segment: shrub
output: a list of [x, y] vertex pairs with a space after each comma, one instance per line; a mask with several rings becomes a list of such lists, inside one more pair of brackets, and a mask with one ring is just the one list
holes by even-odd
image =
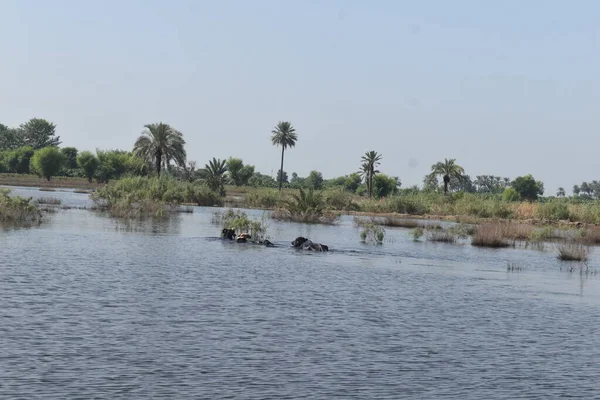
[[46, 178], [49, 182], [52, 177], [57, 175], [61, 169], [65, 159], [65, 157], [57, 147], [46, 147], [35, 152], [31, 160], [31, 165], [30, 167], [31, 171], [42, 177]]
[[553, 238], [554, 236], [554, 229], [550, 226], [534, 230], [531, 234], [531, 239], [532, 241], [537, 242], [549, 240]]
[[570, 218], [570, 215], [567, 204], [563, 203], [555, 202], [551, 202], [549, 203], [544, 203], [538, 204], [535, 210], [534, 215], [538, 218], [552, 221], [567, 220]]
[[244, 201], [247, 207], [266, 209], [271, 209], [277, 206], [280, 200], [280, 196], [278, 190], [268, 189], [256, 189], [245, 194]]
[[520, 196], [518, 192], [513, 188], [506, 188], [503, 193], [502, 196], [503, 201], [510, 202], [516, 202], [520, 200]]
[[358, 205], [353, 201], [353, 195], [345, 190], [341, 188], [330, 190], [325, 193], [325, 202], [327, 207], [336, 210], [340, 210], [355, 211], [359, 209]]
[[245, 233], [250, 233], [250, 241], [257, 242], [261, 242], [266, 239], [267, 225], [264, 216], [260, 221], [249, 218], [247, 214], [240, 210], [229, 209], [218, 217], [220, 218], [214, 218], [222, 221], [223, 228], [228, 229], [232, 229], [236, 231], [236, 234]]
[[139, 177], [130, 177], [109, 183], [92, 194], [92, 199], [98, 207], [106, 208], [117, 216], [138, 216], [154, 214], [161, 215], [165, 212], [179, 210], [172, 207], [184, 203], [190, 203], [205, 206], [221, 205], [222, 201], [220, 197], [205, 186], [181, 181], [166, 177], [155, 178]]
[[0, 188], [0, 224], [5, 225], [29, 225], [39, 223], [41, 219], [41, 213], [37, 207], [31, 202], [31, 198], [13, 197], [9, 197], [10, 190]]
[[422, 227], [416, 227], [418, 228], [414, 228], [411, 232], [414, 240], [418, 240], [420, 238], [424, 235], [424, 231]]
[[385, 236], [385, 229], [381, 226], [375, 223], [371, 222], [364, 225], [360, 235], [362, 243], [370, 242], [376, 244], [382, 244]]

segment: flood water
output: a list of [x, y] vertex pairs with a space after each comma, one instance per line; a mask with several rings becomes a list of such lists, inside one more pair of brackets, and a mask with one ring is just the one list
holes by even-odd
[[[478, 249], [470, 246], [414, 242], [406, 229], [388, 228], [384, 245], [362, 245], [351, 218], [343, 218], [339, 226], [316, 226], [270, 222], [269, 233], [278, 248], [269, 248], [218, 241], [219, 226], [211, 223], [213, 208], [195, 208], [193, 214], [182, 214], [168, 220], [127, 223], [87, 210], [63, 210], [46, 217], [41, 227], [0, 231], [0, 398], [213, 399], [221, 398], [276, 399], [501, 399], [600, 398], [600, 335], [600, 277], [568, 272], [552, 251]], [[64, 204], [87, 205], [87, 196], [70, 192], [41, 193], [30, 189], [16, 189], [17, 194], [38, 197], [60, 197]], [[291, 249], [288, 242], [301, 235], [330, 246], [330, 253], [303, 253]], [[600, 268], [600, 249], [594, 251], [589, 268]], [[519, 272], [506, 272], [509, 261], [525, 268]]]

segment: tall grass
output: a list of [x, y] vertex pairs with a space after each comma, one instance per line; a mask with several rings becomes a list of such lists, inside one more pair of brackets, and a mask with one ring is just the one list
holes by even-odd
[[194, 204], [204, 206], [222, 205], [222, 200], [219, 195], [203, 185], [179, 181], [166, 177], [155, 178], [139, 177], [131, 177], [111, 182], [94, 192], [91, 197], [97, 207], [108, 209], [112, 215], [122, 217], [134, 217], [150, 215], [161, 216], [171, 212], [179, 211], [178, 205], [184, 204]]
[[572, 243], [560, 243], [556, 245], [557, 254], [557, 258], [564, 261], [587, 261], [590, 248], [584, 244]]
[[485, 224], [478, 227], [476, 232], [472, 239], [471, 244], [474, 246], [483, 247], [500, 248], [505, 247], [509, 247], [510, 245], [509, 241], [505, 238], [505, 227], [500, 224]]

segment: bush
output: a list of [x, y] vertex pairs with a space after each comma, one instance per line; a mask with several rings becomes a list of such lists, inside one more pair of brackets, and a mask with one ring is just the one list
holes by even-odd
[[245, 194], [244, 198], [244, 202], [247, 207], [256, 208], [267, 209], [271, 209], [275, 208], [278, 204], [280, 200], [280, 196], [278, 190], [268, 189], [256, 189]]
[[45, 178], [49, 181], [52, 177], [57, 175], [61, 169], [65, 159], [65, 157], [57, 147], [46, 147], [35, 152], [31, 160], [30, 170], [38, 175]]
[[121, 216], [155, 214], [174, 209], [165, 206], [175, 206], [184, 203], [191, 203], [203, 206], [222, 205], [221, 198], [205, 186], [176, 180], [168, 177], [153, 178], [141, 177], [130, 177], [109, 183], [96, 191], [91, 196], [96, 205], [116, 212], [112, 213]]
[[381, 226], [373, 222], [370, 222], [363, 225], [363, 229], [360, 235], [362, 243], [370, 242], [374, 244], [382, 244], [385, 236], [385, 229]]
[[555, 202], [551, 202], [549, 203], [544, 203], [538, 204], [534, 214], [538, 218], [553, 221], [565, 220], [569, 220], [570, 216], [569, 210], [567, 204], [563, 203]]
[[0, 189], [0, 224], [5, 225], [27, 225], [39, 223], [41, 219], [41, 213], [36, 206], [32, 203], [31, 198], [11, 197], [9, 196], [10, 190], [6, 189]]
[[326, 206], [332, 209], [337, 210], [357, 211], [359, 207], [353, 200], [353, 195], [342, 188], [330, 190], [325, 193], [325, 200]]
[[518, 192], [513, 188], [506, 188], [503, 193], [502, 196], [503, 201], [510, 202], [515, 202], [520, 200], [520, 196]]

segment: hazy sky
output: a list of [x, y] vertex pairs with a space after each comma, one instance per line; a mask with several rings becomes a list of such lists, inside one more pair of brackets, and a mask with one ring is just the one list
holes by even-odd
[[285, 171], [303, 176], [315, 168], [328, 178], [357, 171], [364, 151], [375, 150], [383, 154], [382, 172], [401, 177], [404, 187], [420, 183], [432, 164], [443, 158], [456, 158], [471, 176], [490, 174], [512, 177], [529, 173], [545, 182], [547, 194], [585, 180], [600, 179], [600, 30], [598, 1], [505, 0], [489, 1], [316, 0], [180, 1], [57, 1], [0, 0], [0, 122], [13, 127], [34, 116], [54, 121], [64, 144], [84, 149], [130, 148], [146, 123], [165, 121], [184, 133], [189, 158], [203, 165], [211, 157], [237, 156], [267, 175], [278, 170], [280, 150], [270, 144], [270, 131], [279, 120], [291, 120], [300, 138], [295, 148], [286, 153]]

